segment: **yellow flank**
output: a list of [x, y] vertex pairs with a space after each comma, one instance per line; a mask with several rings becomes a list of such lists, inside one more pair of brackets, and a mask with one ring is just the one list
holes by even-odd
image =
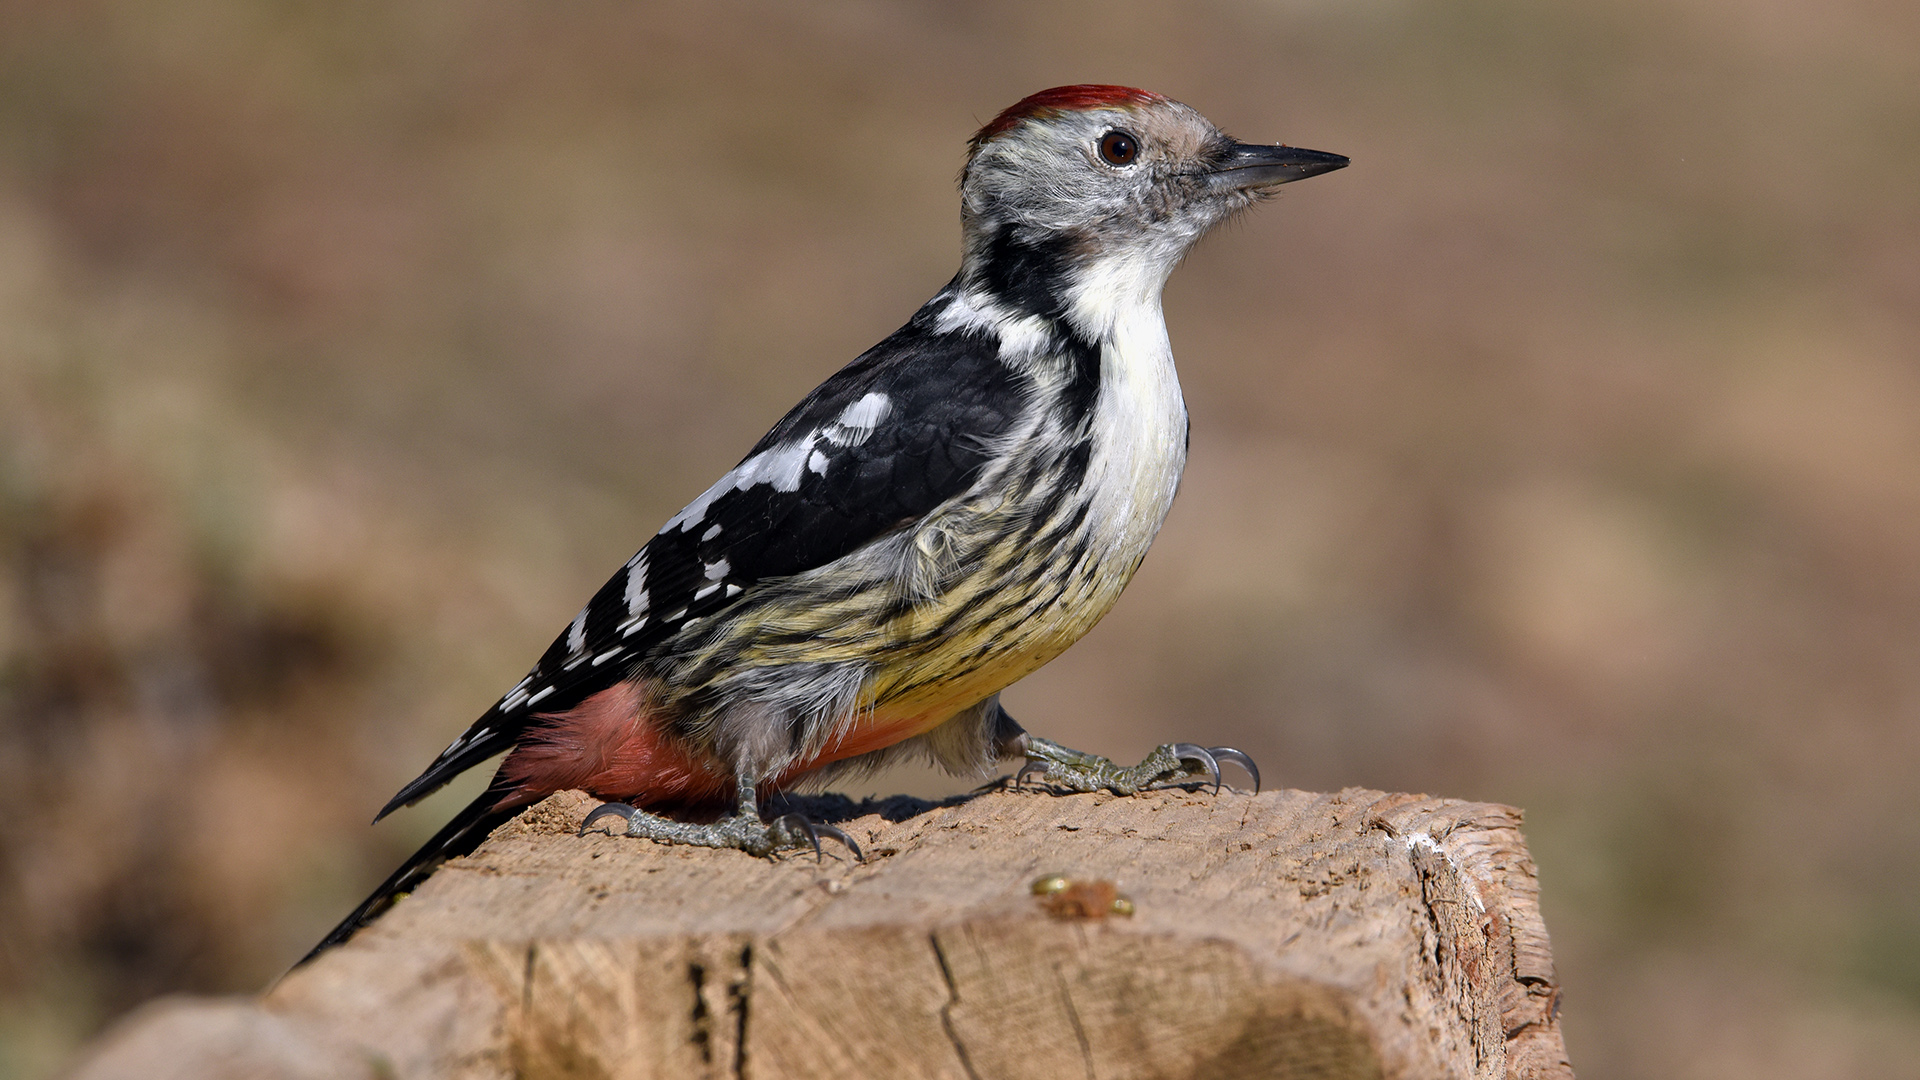
[[721, 624], [688, 658], [691, 666], [715, 672], [802, 664], [859, 664], [868, 672], [856, 705], [857, 725], [900, 725], [901, 739], [921, 734], [1045, 665], [1085, 634], [1109, 611], [1137, 568], [1144, 551], [1102, 550], [1086, 516], [1057, 542], [1022, 541], [1022, 533], [1038, 538], [1056, 536], [1078, 504], [1069, 501], [1037, 530], [1010, 506], [996, 504], [957, 507], [919, 526], [908, 547], [919, 565], [902, 567], [886, 578], [850, 583], [837, 574], [803, 575], [777, 597]]

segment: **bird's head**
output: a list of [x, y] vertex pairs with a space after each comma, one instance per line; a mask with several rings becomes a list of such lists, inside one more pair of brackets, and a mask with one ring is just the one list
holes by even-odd
[[1243, 144], [1226, 135], [1194, 109], [1154, 93], [1120, 86], [1076, 85], [1041, 91], [1004, 110], [974, 136], [961, 180], [967, 275], [1027, 312], [1055, 319], [1069, 312], [1089, 289], [1111, 294], [1102, 306], [1139, 296], [1155, 298], [1175, 264], [1207, 230], [1286, 183], [1346, 166], [1347, 157], [1280, 145]]

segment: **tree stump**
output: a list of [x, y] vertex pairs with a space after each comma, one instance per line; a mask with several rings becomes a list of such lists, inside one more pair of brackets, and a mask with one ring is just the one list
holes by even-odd
[[904, 798], [858, 804], [834, 797], [791, 800], [815, 818], [839, 823], [867, 849], [868, 862], [855, 864], [830, 842], [822, 862], [807, 853], [774, 860], [573, 831], [594, 803], [576, 792], [554, 796], [500, 830], [470, 857], [452, 862], [359, 937], [288, 976], [257, 1002], [166, 1006], [145, 1010], [108, 1035], [75, 1075], [80, 1080], [126, 1077], [667, 1078], [1008, 1078], [1505, 1077], [1571, 1080], [1558, 1025], [1558, 990], [1518, 811], [1502, 806], [1350, 789], [1336, 794], [1180, 789], [1127, 798], [1001, 790], [936, 805]]

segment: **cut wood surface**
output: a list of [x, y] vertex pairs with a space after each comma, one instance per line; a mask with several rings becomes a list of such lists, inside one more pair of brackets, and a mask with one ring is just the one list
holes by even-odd
[[[801, 1078], [1464, 1077], [1571, 1078], [1558, 1027], [1558, 989], [1517, 811], [1502, 806], [1368, 791], [1241, 793], [1180, 788], [1129, 798], [1001, 790], [937, 805], [903, 798], [862, 804], [832, 797], [791, 800], [818, 819], [839, 823], [867, 849], [868, 861], [794, 854], [777, 860], [574, 831], [594, 802], [574, 792], [550, 798], [453, 863], [349, 943], [292, 973], [258, 1001], [163, 1005], [138, 1014], [106, 1037], [75, 1074], [79, 1080], [166, 1076], [556, 1078]], [[1132, 915], [1060, 916], [1030, 886], [1053, 875], [1078, 883], [1097, 915], [1107, 882], [1132, 903]]]

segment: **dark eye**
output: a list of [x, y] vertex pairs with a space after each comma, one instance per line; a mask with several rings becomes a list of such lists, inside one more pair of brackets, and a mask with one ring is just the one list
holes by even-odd
[[1136, 138], [1130, 133], [1119, 130], [1113, 130], [1105, 134], [1100, 140], [1099, 151], [1102, 158], [1108, 163], [1115, 166], [1125, 166], [1131, 164], [1138, 156], [1138, 144]]

